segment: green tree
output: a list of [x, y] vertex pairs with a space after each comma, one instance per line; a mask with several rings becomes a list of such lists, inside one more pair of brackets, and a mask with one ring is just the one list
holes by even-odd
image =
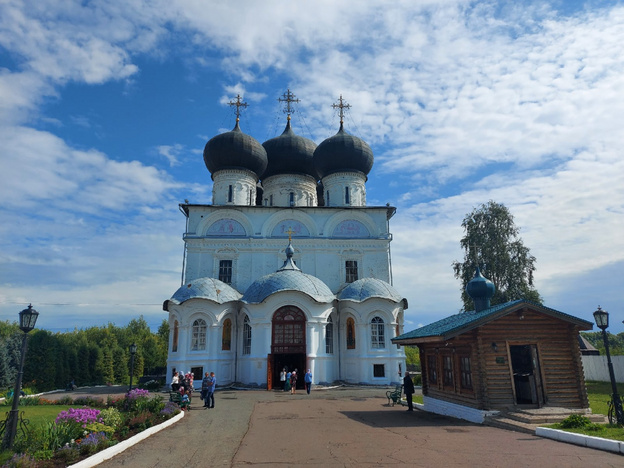
[[404, 349], [406, 357], [406, 364], [409, 366], [414, 366], [418, 372], [421, 370], [420, 355], [419, 348], [416, 346], [405, 346]]
[[456, 261], [452, 264], [455, 276], [462, 281], [462, 298], [465, 310], [474, 310], [473, 302], [464, 289], [474, 275], [477, 262], [482, 269], [483, 275], [492, 281], [496, 287], [496, 291], [491, 301], [492, 305], [519, 299], [524, 299], [541, 304], [542, 300], [538, 292], [533, 285], [533, 276], [536, 260], [519, 236], [520, 229], [515, 226], [513, 217], [507, 207], [490, 200], [487, 204], [481, 204], [463, 219], [464, 237], [459, 241], [464, 253], [463, 263]]

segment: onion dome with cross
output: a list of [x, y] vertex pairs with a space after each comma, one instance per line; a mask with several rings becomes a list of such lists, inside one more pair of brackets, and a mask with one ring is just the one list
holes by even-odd
[[286, 103], [284, 112], [287, 113], [287, 123], [284, 132], [279, 136], [271, 139], [263, 143], [268, 159], [268, 166], [262, 178], [265, 179], [274, 175], [283, 174], [301, 174], [308, 175], [317, 180], [318, 178], [314, 167], [313, 156], [316, 145], [313, 141], [295, 134], [291, 126], [291, 115], [293, 112], [293, 104], [301, 101], [288, 89], [286, 93], [278, 101]]
[[337, 172], [360, 172], [367, 176], [372, 168], [374, 159], [372, 150], [366, 142], [359, 138], [348, 133], [344, 129], [344, 110], [352, 107], [344, 101], [341, 94], [338, 103], [331, 106], [339, 109], [340, 115], [340, 127], [337, 134], [323, 141], [316, 149], [314, 153], [314, 164], [317, 172], [321, 178]]

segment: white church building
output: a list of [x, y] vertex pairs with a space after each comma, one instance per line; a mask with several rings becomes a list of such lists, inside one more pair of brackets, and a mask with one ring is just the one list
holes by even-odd
[[337, 134], [318, 144], [294, 133], [291, 127], [292, 102], [298, 102], [289, 89], [280, 100], [286, 103], [287, 122], [284, 133], [261, 144], [239, 127], [240, 107], [246, 107], [239, 96], [231, 104], [237, 107], [235, 129], [211, 138], [204, 148], [204, 160], [213, 180], [212, 204], [181, 203], [180, 208], [186, 217], [182, 285], [162, 306], [169, 313], [170, 335], [167, 367], [169, 377], [176, 371], [192, 372], [198, 382], [205, 372], [215, 372], [220, 384], [238, 383], [270, 389], [280, 387], [279, 374], [283, 368], [298, 369], [298, 384], [303, 386], [303, 372], [311, 368], [314, 384], [327, 384], [338, 381], [350, 383], [387, 384], [399, 382], [405, 366], [405, 352], [389, 340], [403, 333], [403, 316], [408, 302], [392, 287], [389, 222], [396, 210], [390, 206], [366, 206], [366, 181], [373, 164], [373, 152], [367, 143], [343, 130], [343, 97], [333, 106], [340, 109], [340, 128]]

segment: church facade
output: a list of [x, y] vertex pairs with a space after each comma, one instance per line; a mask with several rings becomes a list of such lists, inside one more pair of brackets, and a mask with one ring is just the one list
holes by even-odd
[[162, 306], [169, 314], [170, 335], [167, 374], [191, 371], [199, 382], [204, 372], [216, 372], [220, 383], [239, 383], [271, 389], [281, 386], [278, 375], [283, 368], [298, 369], [300, 385], [306, 368], [311, 370], [314, 383], [327, 384], [337, 381], [352, 383], [387, 384], [398, 382], [405, 365], [404, 351], [389, 341], [403, 332], [403, 315], [408, 303], [392, 286], [389, 222], [396, 209], [390, 206], [366, 206], [366, 181], [373, 164], [373, 152], [364, 141], [345, 132], [342, 120], [345, 104], [339, 100], [341, 123], [337, 134], [317, 144], [294, 133], [290, 125], [294, 96], [289, 90], [281, 100], [286, 103], [287, 123], [283, 134], [262, 144], [242, 132], [239, 125], [240, 95], [232, 105], [238, 106], [235, 129], [213, 137], [205, 146], [204, 160], [213, 180], [212, 204], [180, 204], [186, 222], [182, 285]]

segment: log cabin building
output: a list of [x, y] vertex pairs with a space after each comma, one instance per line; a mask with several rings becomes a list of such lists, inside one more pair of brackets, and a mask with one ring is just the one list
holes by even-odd
[[475, 276], [467, 285], [467, 291], [475, 303], [475, 310], [456, 314], [394, 338], [392, 342], [398, 345], [417, 345], [420, 352], [424, 406], [425, 410], [481, 423], [492, 412], [517, 410], [526, 408], [557, 407], [573, 409], [589, 408], [578, 340], [579, 331], [592, 329], [592, 323], [529, 301], [517, 300], [490, 307], [490, 300], [494, 292], [494, 284], [482, 276], [478, 267]]

